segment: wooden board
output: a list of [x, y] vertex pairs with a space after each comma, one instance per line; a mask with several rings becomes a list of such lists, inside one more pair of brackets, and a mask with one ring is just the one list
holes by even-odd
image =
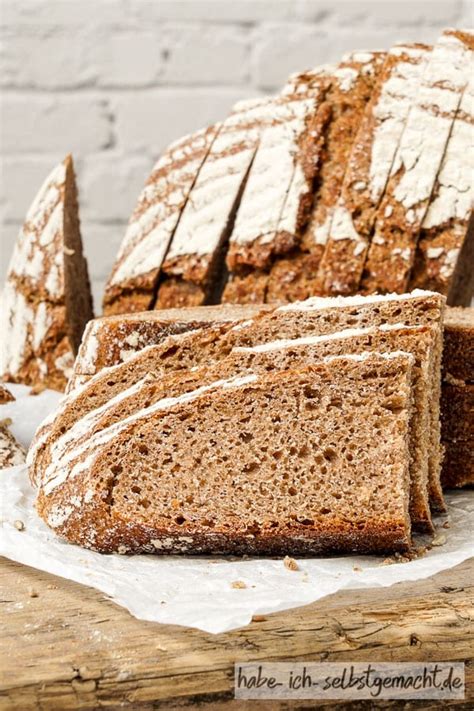
[[[279, 705], [269, 702], [238, 702], [233, 700], [233, 666], [235, 661], [272, 660], [344, 661], [466, 661], [466, 678], [468, 697], [465, 702], [442, 703], [472, 710], [474, 701], [473, 630], [474, 596], [474, 559], [424, 581], [399, 584], [387, 589], [344, 591], [308, 606], [258, 619], [244, 629], [216, 636], [180, 627], [139, 621], [95, 590], [1, 559], [0, 564], [0, 582], [3, 630], [0, 642], [0, 708], [27, 711], [31, 709], [163, 709], [196, 706], [210, 710], [219, 709], [317, 708], [312, 702], [296, 702]], [[350, 704], [354, 708], [402, 707], [399, 701], [376, 704]], [[438, 709], [437, 702], [421, 702], [408, 707]]]

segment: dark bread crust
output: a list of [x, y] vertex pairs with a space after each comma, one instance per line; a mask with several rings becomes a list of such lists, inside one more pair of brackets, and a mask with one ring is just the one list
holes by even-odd
[[[106, 504], [83, 505], [75, 520], [70, 521], [68, 526], [58, 526], [55, 531], [69, 542], [104, 553], [142, 553], [161, 554], [224, 555], [307, 556], [342, 553], [358, 553], [362, 554], [404, 552], [410, 550], [411, 542], [405, 528], [400, 522], [387, 520], [382, 524], [376, 521], [365, 525], [363, 530], [343, 524], [338, 528], [315, 531], [306, 531], [300, 528], [297, 532], [288, 527], [276, 535], [270, 531], [255, 535], [252, 528], [238, 532], [185, 531], [155, 528], [121, 518], [114, 510], [112, 515]], [[36, 504], [39, 515], [43, 518], [47, 518], [51, 503], [41, 491]], [[90, 540], [90, 531], [96, 531], [96, 535]]]

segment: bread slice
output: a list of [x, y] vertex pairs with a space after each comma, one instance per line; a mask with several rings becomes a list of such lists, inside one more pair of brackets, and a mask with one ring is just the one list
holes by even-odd
[[384, 62], [385, 52], [355, 52], [344, 57], [340, 65], [327, 73], [330, 85], [322, 108], [330, 112], [323, 133], [324, 141], [314, 195], [311, 217], [299, 243], [289, 255], [278, 260], [271, 268], [266, 297], [267, 303], [278, 303], [303, 299], [318, 293], [318, 284], [316, 278], [320, 261], [328, 235], [334, 209], [339, 196], [348, 159], [367, 102], [371, 96]]
[[413, 265], [419, 233], [427, 211], [446, 149], [453, 124], [471, 70], [474, 45], [474, 35], [466, 32], [446, 31], [435, 45], [423, 74], [421, 87], [408, 116], [386, 190], [378, 211], [373, 237], [368, 253], [361, 282], [361, 290], [367, 293], [401, 291], [406, 290]]
[[182, 306], [195, 306], [218, 301], [223, 287], [225, 253], [229, 236], [233, 227], [235, 215], [249, 171], [255, 155], [262, 130], [275, 120], [279, 99], [269, 97], [241, 102], [236, 105], [231, 114], [224, 122], [208, 154], [192, 189], [163, 264], [156, 305], [157, 309]]
[[106, 286], [103, 305], [105, 314], [137, 312], [152, 308], [155, 300], [157, 282], [165, 256], [189, 194], [220, 127], [218, 123], [174, 142], [157, 162], [140, 196], [136, 207], [130, 219], [128, 227]]
[[446, 295], [449, 303], [469, 305], [474, 294], [474, 224], [469, 231], [469, 226], [474, 200], [474, 182], [471, 178], [474, 174], [474, 79], [472, 70], [468, 76], [468, 84], [462, 95], [460, 104], [453, 123], [451, 132], [431, 200], [422, 224], [410, 279], [410, 288], [420, 287], [435, 290]]
[[235, 323], [252, 317], [267, 307], [263, 306], [218, 305], [190, 308], [180, 308], [102, 317], [92, 320], [86, 327], [74, 366], [74, 371], [67, 388], [68, 393], [100, 370], [125, 361], [132, 355], [150, 345], [156, 345], [169, 336], [221, 323]]
[[59, 390], [63, 390], [70, 375], [85, 324], [92, 318], [92, 303], [86, 261], [83, 256], [78, 213], [77, 192], [72, 158], [68, 155], [65, 160], [55, 167], [44, 183], [29, 210], [24, 224], [19, 234], [10, 263], [1, 300], [0, 317], [0, 332], [7, 335], [0, 344], [0, 376], [3, 380]]
[[[45, 521], [67, 540], [99, 551], [306, 554], [325, 552], [374, 552], [404, 550], [410, 545], [409, 492], [409, 431], [412, 358], [405, 354], [388, 356], [374, 355], [347, 357], [299, 370], [227, 378], [179, 396], [162, 399], [92, 437], [86, 445], [65, 449], [49, 468], [41, 485], [36, 507]], [[357, 437], [352, 422], [357, 422]]]
[[23, 446], [19, 443], [11, 432], [9, 428], [11, 421], [10, 419], [0, 420], [0, 469], [21, 465], [25, 463], [26, 459], [26, 452]]
[[364, 114], [359, 120], [359, 129], [351, 148], [351, 152], [343, 179], [341, 191], [336, 194], [337, 202], [324, 222], [314, 232], [315, 241], [320, 245], [320, 262], [314, 284], [314, 293], [330, 295], [355, 293], [358, 289], [371, 237], [377, 209], [384, 192], [409, 111], [420, 85], [421, 76], [430, 51], [429, 47], [419, 44], [395, 45], [388, 53]]
[[[285, 93], [276, 100], [274, 122], [262, 132], [257, 152], [251, 167], [230, 238], [226, 262], [231, 274], [222, 297], [222, 301], [237, 303], [239, 296], [246, 304], [249, 300], [245, 294], [254, 295], [254, 280], [262, 284], [274, 257], [288, 252], [295, 246], [308, 219], [312, 203], [313, 183], [318, 168], [323, 125], [328, 116], [327, 108], [321, 108], [330, 82], [323, 73], [302, 91], [291, 94]], [[234, 289], [234, 278], [238, 279], [238, 290]]]

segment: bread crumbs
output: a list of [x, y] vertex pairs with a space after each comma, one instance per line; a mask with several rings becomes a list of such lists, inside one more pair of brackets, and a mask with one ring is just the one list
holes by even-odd
[[294, 571], [298, 571], [299, 569], [298, 563], [297, 563], [295, 559], [288, 556], [285, 556], [284, 560], [283, 561], [284, 566], [289, 570]]

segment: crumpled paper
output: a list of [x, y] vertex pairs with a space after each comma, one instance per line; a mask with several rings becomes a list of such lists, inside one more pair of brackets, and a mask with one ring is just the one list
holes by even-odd
[[[103, 555], [63, 542], [38, 517], [34, 508], [35, 493], [29, 482], [25, 466], [0, 470], [1, 523], [0, 532], [0, 555], [41, 570], [99, 589], [137, 618], [151, 621], [194, 627], [210, 633], [220, 633], [245, 626], [255, 614], [266, 614], [308, 604], [344, 588], [385, 587], [404, 581], [413, 581], [428, 577], [460, 563], [473, 555], [474, 491], [463, 491], [448, 493], [450, 528], [441, 526], [447, 517], [439, 517], [437, 536], [444, 545], [434, 546], [423, 558], [382, 566], [383, 558], [370, 556], [352, 556], [298, 560], [298, 570], [288, 570], [281, 559], [205, 558], [201, 557]], [[12, 430], [21, 442], [27, 447], [38, 424], [57, 404], [59, 396], [49, 390], [35, 397], [28, 395], [28, 387], [11, 386], [18, 401], [0, 407], [0, 419], [11, 417], [13, 421]], [[24, 530], [17, 530], [16, 521], [24, 523]]]

